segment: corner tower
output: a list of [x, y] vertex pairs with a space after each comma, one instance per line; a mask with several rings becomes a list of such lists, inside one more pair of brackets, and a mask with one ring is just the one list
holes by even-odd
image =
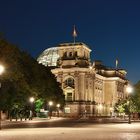
[[88, 67], [90, 64], [90, 53], [91, 51], [87, 45], [83, 43], [62, 43], [64, 44], [60, 44], [58, 45], [59, 51], [60, 56], [58, 60], [58, 66], [63, 68], [80, 67]]

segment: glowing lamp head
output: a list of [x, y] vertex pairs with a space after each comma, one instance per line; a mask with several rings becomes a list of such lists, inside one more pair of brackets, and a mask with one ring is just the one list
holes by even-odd
[[130, 86], [129, 85], [126, 89], [126, 92], [130, 94], [131, 93], [133, 92], [133, 88]]
[[60, 106], [60, 104], [57, 104], [58, 109]]
[[30, 97], [29, 101], [32, 103], [32, 101], [33, 103], [35, 99], [33, 98], [35, 97]]
[[49, 101], [49, 105], [52, 106], [53, 104], [53, 102], [51, 101]]
[[5, 69], [3, 65], [0, 65], [0, 76], [4, 71]]

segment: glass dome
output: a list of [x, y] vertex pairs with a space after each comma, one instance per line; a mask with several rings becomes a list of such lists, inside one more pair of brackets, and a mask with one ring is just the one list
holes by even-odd
[[42, 64], [46, 66], [57, 66], [57, 61], [59, 57], [58, 50], [58, 48], [56, 47], [52, 47], [54, 48], [49, 48], [44, 51], [43, 52], [38, 58], [37, 61]]

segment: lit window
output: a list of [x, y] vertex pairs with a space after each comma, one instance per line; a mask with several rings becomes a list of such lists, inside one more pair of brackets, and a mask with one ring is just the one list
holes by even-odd
[[68, 94], [67, 92], [66, 99], [68, 101], [72, 101], [72, 93], [70, 91]]

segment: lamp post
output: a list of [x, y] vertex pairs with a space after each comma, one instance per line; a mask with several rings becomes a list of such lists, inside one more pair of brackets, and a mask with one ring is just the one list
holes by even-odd
[[[2, 75], [5, 70], [4, 66], [0, 64], [0, 75]], [[1, 108], [0, 111], [0, 131], [2, 128], [1, 123], [2, 119], [1, 112]], [[0, 89], [1, 87], [1, 82], [0, 84]]]
[[60, 104], [55, 105], [57, 106], [58, 114], [58, 118], [59, 116], [59, 112]]
[[130, 106], [131, 108], [130, 99], [130, 94], [132, 93], [133, 89], [130, 85], [128, 87], [127, 85], [126, 91], [128, 94], [128, 106], [129, 116], [128, 123], [131, 124], [131, 113]]
[[29, 120], [32, 120], [33, 114], [33, 103], [35, 99], [33, 98], [35, 97], [30, 97], [29, 100], [31, 104], [31, 108], [29, 116]]
[[53, 104], [53, 102], [51, 101], [49, 101], [49, 115], [51, 120], [52, 112], [51, 107]]

